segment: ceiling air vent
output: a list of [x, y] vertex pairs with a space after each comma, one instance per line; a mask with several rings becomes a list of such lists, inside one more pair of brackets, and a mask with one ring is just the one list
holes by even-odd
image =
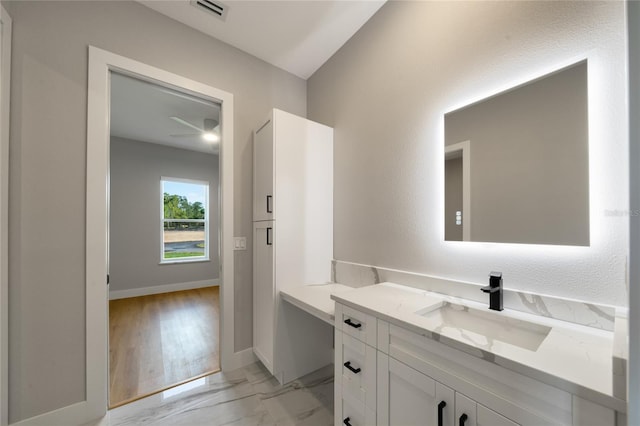
[[209, 0], [191, 0], [190, 4], [200, 10], [204, 11], [213, 15], [224, 21], [226, 17], [228, 11], [228, 7], [222, 3]]

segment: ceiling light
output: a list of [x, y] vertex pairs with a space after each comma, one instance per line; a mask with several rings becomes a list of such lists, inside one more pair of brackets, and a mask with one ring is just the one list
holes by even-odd
[[219, 141], [219, 137], [215, 134], [210, 132], [206, 132], [202, 134], [202, 136], [205, 141], [212, 142], [217, 142]]

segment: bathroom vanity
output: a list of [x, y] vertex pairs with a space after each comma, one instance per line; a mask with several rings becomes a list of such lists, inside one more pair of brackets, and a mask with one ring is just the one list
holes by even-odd
[[390, 283], [383, 283], [331, 295], [335, 303], [335, 425], [464, 425], [468, 426], [533, 425], [591, 425], [606, 426], [624, 422], [625, 400], [613, 396], [613, 332], [507, 309], [502, 312], [490, 311], [486, 304]]

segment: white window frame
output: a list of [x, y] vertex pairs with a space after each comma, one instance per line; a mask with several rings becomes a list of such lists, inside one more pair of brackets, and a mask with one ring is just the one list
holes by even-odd
[[[209, 182], [191, 179], [168, 177], [162, 176], [160, 179], [160, 232], [161, 236], [160, 255], [160, 264], [166, 264], [185, 263], [210, 261], [209, 253]], [[174, 182], [200, 185], [205, 187], [205, 219], [164, 219], [164, 182]], [[204, 223], [204, 246], [205, 251], [203, 256], [165, 259], [164, 228], [165, 221], [172, 221], [200, 223]]]

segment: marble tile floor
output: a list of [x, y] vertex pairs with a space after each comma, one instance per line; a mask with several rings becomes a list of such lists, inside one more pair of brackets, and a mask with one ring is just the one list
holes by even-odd
[[283, 386], [277, 382], [259, 362], [230, 372], [219, 372], [117, 408], [110, 410], [104, 418], [89, 425], [94, 426], [157, 425], [164, 426], [232, 425], [245, 426], [299, 425], [318, 426], [333, 424], [333, 365], [329, 365], [302, 378]]

